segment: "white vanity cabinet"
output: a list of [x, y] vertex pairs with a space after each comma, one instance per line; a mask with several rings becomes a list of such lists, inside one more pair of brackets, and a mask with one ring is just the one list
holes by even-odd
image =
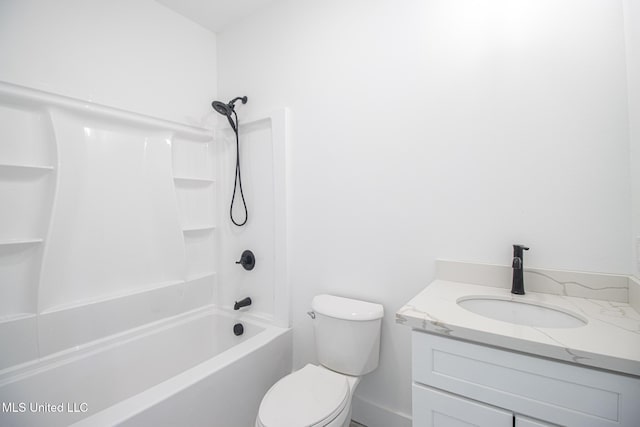
[[413, 427], [545, 427], [564, 426], [587, 427], [640, 427], [640, 379], [514, 352], [414, 330], [412, 334], [413, 404]]

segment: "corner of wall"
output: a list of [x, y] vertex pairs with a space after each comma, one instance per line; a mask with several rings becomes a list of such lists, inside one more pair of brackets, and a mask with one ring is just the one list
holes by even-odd
[[631, 0], [623, 0], [627, 66], [629, 138], [629, 144], [631, 183], [630, 189], [631, 193], [632, 249], [633, 258], [631, 271], [636, 278], [640, 278], [640, 77], [640, 30], [640, 5]]

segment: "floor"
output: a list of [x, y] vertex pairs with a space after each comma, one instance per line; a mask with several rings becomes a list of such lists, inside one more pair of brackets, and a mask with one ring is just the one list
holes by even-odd
[[350, 427], [367, 427], [365, 426], [364, 425], [359, 423], [352, 420], [350, 424]]

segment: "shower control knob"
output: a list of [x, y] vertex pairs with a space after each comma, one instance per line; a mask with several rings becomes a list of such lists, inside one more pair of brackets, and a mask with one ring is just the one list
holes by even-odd
[[245, 250], [242, 254], [240, 260], [235, 262], [237, 263], [235, 264], [241, 264], [245, 269], [246, 270], [251, 270], [254, 268], [255, 264], [255, 257], [252, 251], [248, 250]]

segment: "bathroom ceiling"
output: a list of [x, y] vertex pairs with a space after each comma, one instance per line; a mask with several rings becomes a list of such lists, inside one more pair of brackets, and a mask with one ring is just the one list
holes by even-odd
[[159, 3], [171, 9], [177, 13], [198, 24], [214, 32], [220, 32], [227, 26], [251, 14], [265, 5], [272, 2], [274, 0], [155, 0]]

